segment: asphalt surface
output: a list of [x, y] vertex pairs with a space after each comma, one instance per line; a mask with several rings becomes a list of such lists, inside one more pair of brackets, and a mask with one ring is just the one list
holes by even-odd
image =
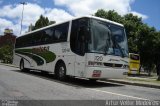
[[81, 79], [70, 78], [66, 81], [59, 81], [55, 78], [53, 74], [46, 75], [41, 73], [37, 71], [24, 72], [20, 72], [18, 68], [11, 67], [2, 65], [0, 65], [0, 100], [7, 100], [5, 99], [14, 100], [160, 100], [160, 91], [159, 89], [143, 87], [113, 83], [102, 81], [95, 82], [91, 82], [87, 80]]

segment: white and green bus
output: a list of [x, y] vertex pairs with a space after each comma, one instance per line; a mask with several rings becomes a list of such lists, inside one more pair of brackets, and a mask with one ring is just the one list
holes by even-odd
[[18, 66], [19, 66], [21, 70], [38, 70], [49, 73], [53, 73], [62, 81], [66, 76], [70, 76], [90, 79], [93, 80], [108, 78], [122, 78], [124, 72], [128, 72], [128, 49], [127, 38], [125, 32], [124, 25], [108, 20], [100, 18], [93, 16], [84, 16], [82, 17], [74, 18], [74, 19], [60, 23], [55, 24], [33, 31], [25, 34], [17, 38], [15, 46], [13, 63]]

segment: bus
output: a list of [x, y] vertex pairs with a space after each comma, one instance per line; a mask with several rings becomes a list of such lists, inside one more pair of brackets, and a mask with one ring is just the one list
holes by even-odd
[[140, 69], [140, 58], [139, 54], [131, 53], [129, 53], [129, 69], [128, 73], [129, 75], [132, 74], [140, 74], [139, 67]]
[[64, 22], [58, 23], [42, 28], [27, 33], [17, 38], [14, 51], [14, 55], [13, 64], [19, 66], [21, 71], [26, 70], [39, 70], [43, 72], [52, 73], [60, 80], [65, 80], [66, 76], [70, 76], [82, 78], [86, 78], [92, 80], [102, 79], [107, 78], [121, 78], [125, 75], [122, 74], [128, 72], [128, 47], [126, 33], [123, 25], [112, 21], [100, 18], [93, 16], [81, 16]]

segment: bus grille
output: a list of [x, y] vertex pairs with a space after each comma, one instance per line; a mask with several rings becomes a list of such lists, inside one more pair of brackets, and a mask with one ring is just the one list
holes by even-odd
[[124, 65], [120, 64], [110, 63], [104, 63], [104, 66], [111, 67], [115, 67], [120, 68]]

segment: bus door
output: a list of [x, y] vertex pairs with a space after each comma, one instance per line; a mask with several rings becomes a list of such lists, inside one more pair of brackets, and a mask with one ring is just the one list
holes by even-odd
[[85, 56], [80, 56], [76, 55], [75, 69], [75, 75], [77, 76], [84, 77], [85, 71], [85, 60], [86, 60]]
[[75, 76], [86, 77], [84, 76], [85, 70], [85, 63], [86, 57], [85, 53], [87, 44], [86, 41], [86, 35], [87, 37], [86, 31], [88, 24], [89, 20], [86, 18], [80, 18], [82, 19], [73, 20], [72, 22], [71, 35], [70, 39], [71, 47], [72, 50], [75, 54], [75, 70], [74, 74]]
[[75, 69], [75, 73], [77, 76], [84, 77], [85, 69], [85, 63], [86, 57], [85, 53], [86, 49], [86, 39], [85, 35], [84, 30], [85, 27], [80, 27], [78, 33], [76, 42], [77, 54], [79, 55], [76, 55]]

